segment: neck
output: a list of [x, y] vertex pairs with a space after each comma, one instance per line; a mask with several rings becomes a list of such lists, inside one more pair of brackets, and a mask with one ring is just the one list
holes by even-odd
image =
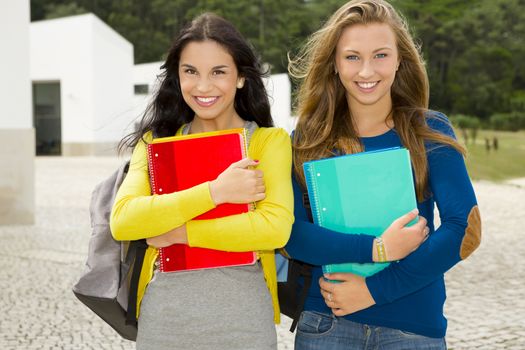
[[349, 109], [351, 112], [352, 119], [357, 132], [358, 136], [363, 137], [368, 137], [380, 135], [386, 132], [394, 126], [392, 115], [392, 104], [390, 99], [387, 103], [378, 103], [371, 105], [363, 105], [356, 102], [349, 101]]
[[231, 129], [238, 128], [243, 128], [246, 122], [239, 116], [236, 114], [227, 120], [221, 119], [213, 119], [209, 120], [200, 118], [196, 115], [192, 121], [189, 133], [194, 133], [209, 132], [214, 131]]

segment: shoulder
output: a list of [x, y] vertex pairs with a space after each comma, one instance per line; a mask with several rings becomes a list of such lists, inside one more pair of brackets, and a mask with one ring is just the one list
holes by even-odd
[[426, 122], [429, 128], [434, 131], [446, 135], [455, 139], [456, 138], [454, 132], [453, 127], [448, 117], [444, 113], [436, 111], [430, 110], [425, 113]]
[[153, 139], [153, 135], [151, 131], [147, 131], [149, 132], [144, 133], [141, 138], [137, 141], [136, 145], [134, 146], [133, 153], [136, 157], [141, 156], [145, 156], [147, 147], [147, 144], [151, 143]]
[[275, 152], [287, 152], [291, 154], [291, 145], [290, 136], [287, 131], [281, 128], [275, 127], [260, 127], [255, 130], [251, 138], [250, 145], [250, 149], [254, 152], [266, 151]]
[[149, 143], [151, 143], [153, 139], [153, 132], [151, 131], [147, 131], [149, 132], [144, 133], [142, 137], [142, 142]]
[[290, 136], [287, 131], [282, 128], [276, 127], [260, 127], [255, 130], [251, 139], [256, 142], [260, 142], [269, 143], [267, 142], [276, 143], [285, 143], [290, 144]]

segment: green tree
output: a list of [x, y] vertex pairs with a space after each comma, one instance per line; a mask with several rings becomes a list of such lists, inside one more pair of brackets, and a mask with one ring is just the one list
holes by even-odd
[[[515, 91], [525, 91], [525, 46], [522, 41], [525, 35], [525, 0], [390, 0], [406, 16], [425, 57], [431, 88], [430, 107], [450, 113], [476, 115], [487, 121], [492, 114], [513, 112], [522, 99], [516, 97]], [[269, 63], [273, 73], [287, 72], [287, 53], [294, 53], [311, 33], [318, 29], [337, 8], [347, 0], [291, 0], [287, 1], [267, 0], [31, 0], [31, 19], [36, 20], [88, 12], [92, 12], [134, 44], [135, 63], [162, 60], [173, 38], [185, 23], [202, 12], [212, 11], [230, 20], [253, 45], [261, 55], [263, 61]]]

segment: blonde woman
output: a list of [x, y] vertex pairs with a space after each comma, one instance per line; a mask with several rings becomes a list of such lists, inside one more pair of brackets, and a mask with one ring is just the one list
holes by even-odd
[[[479, 245], [481, 235], [480, 218], [475, 196], [463, 159], [464, 150], [456, 140], [448, 119], [441, 113], [428, 110], [429, 88], [424, 63], [404, 20], [388, 2], [379, 0], [349, 1], [335, 12], [323, 27], [313, 35], [301, 54], [290, 63], [290, 74], [303, 80], [298, 95], [298, 122], [293, 139], [294, 161], [295, 220], [290, 241], [285, 248], [293, 258], [314, 264], [313, 281], [298, 326], [295, 349], [446, 349], [445, 338], [447, 322], [443, 314], [445, 295], [444, 273], [458, 262], [468, 257]], [[408, 218], [398, 220], [382, 235], [388, 260], [401, 260], [372, 276], [365, 278], [350, 274], [333, 274], [325, 277], [342, 283], [330, 283], [322, 277], [321, 264], [377, 261], [376, 248], [377, 241], [372, 236], [343, 234], [318, 227], [308, 221], [301, 195], [305, 185], [302, 167], [304, 161], [404, 145], [410, 150], [419, 214], [426, 219], [430, 231], [427, 239], [418, 247], [424, 226], [400, 228]], [[441, 225], [435, 228], [433, 212], [435, 204], [439, 209]], [[408, 243], [403, 246], [399, 241], [399, 232], [405, 230]]]

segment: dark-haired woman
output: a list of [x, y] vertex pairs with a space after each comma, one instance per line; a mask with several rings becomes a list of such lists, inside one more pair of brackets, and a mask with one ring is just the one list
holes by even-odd
[[[133, 240], [145, 238], [150, 246], [147, 251], [139, 285], [138, 305], [139, 309], [137, 349], [276, 349], [277, 342], [274, 322], [279, 322], [274, 250], [287, 242], [293, 220], [293, 196], [291, 184], [291, 146], [289, 137], [284, 130], [272, 127], [271, 115], [259, 61], [246, 41], [228, 21], [211, 14], [205, 14], [198, 17], [180, 32], [168, 54], [160, 86], [137, 132], [125, 139], [124, 143], [134, 148], [129, 172], [118, 193], [111, 217], [111, 229], [116, 240]], [[151, 195], [145, 145], [155, 137], [196, 133], [243, 127], [250, 133], [248, 157], [232, 165], [215, 179], [183, 191], [162, 195]], [[190, 246], [229, 251], [257, 251], [258, 262], [254, 265], [175, 273], [161, 273], [156, 271], [157, 248], [163, 247], [180, 242]], [[209, 220], [191, 220], [222, 203], [247, 203], [256, 202], [256, 208], [248, 213]]]

